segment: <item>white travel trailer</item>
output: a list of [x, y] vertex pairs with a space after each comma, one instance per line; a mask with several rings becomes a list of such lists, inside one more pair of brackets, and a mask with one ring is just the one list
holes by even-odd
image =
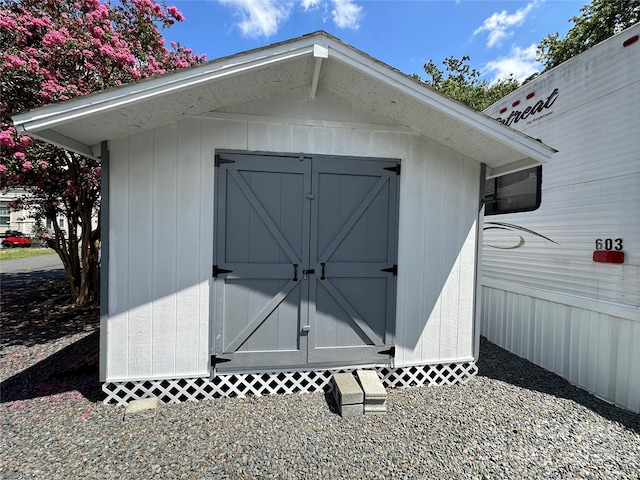
[[[637, 117], [640, 101], [640, 23], [539, 76], [491, 107], [484, 113], [557, 149], [552, 162], [542, 168], [541, 182], [538, 168], [488, 182], [488, 205], [484, 231], [482, 269], [482, 296], [483, 306], [481, 334], [506, 349], [564, 377], [574, 384], [608, 401], [635, 412], [640, 411], [640, 127]], [[536, 192], [541, 190], [541, 202], [536, 210], [524, 211], [536, 206]], [[503, 195], [495, 196], [491, 190], [497, 185], [503, 186]]]

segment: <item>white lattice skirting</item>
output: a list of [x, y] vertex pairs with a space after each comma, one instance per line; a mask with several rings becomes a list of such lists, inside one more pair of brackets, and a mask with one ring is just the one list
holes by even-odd
[[[162, 403], [179, 403], [187, 401], [197, 401], [225, 397], [239, 397], [324, 391], [330, 391], [332, 374], [340, 372], [350, 372], [355, 369], [340, 369], [334, 370], [231, 374], [218, 374], [212, 378], [192, 378], [152, 380], [130, 382], [104, 383], [101, 389], [106, 393], [105, 404], [127, 405], [130, 401], [150, 397], [158, 397]], [[375, 369], [386, 388], [402, 388], [427, 385], [432, 386], [441, 385], [464, 384], [477, 375], [478, 369], [474, 362], [410, 366], [397, 368], [379, 367]]]

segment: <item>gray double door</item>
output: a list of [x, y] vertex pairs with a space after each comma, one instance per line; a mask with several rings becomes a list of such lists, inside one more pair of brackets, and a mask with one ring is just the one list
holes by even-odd
[[218, 157], [215, 284], [213, 358], [217, 371], [232, 370], [384, 363], [390, 358], [386, 352], [393, 343], [395, 307], [398, 194], [398, 163], [391, 161], [329, 157], [301, 157], [246, 154], [223, 154]]

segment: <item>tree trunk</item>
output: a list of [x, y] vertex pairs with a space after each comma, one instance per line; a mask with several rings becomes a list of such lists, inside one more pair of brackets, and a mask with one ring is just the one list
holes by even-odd
[[[54, 249], [61, 258], [69, 283], [71, 297], [75, 304], [84, 306], [100, 302], [99, 264], [100, 260], [99, 249], [100, 227], [92, 231], [91, 224], [91, 217], [90, 212], [79, 222], [74, 218], [67, 218], [69, 226], [69, 231], [66, 236], [55, 219], [51, 219], [54, 226], [55, 237]], [[77, 234], [78, 224], [80, 222], [80, 239]]]
[[81, 226], [82, 230], [81, 239], [81, 273], [79, 293], [75, 303], [82, 305], [86, 305], [92, 303], [98, 303], [100, 299], [99, 266], [99, 243], [100, 229], [92, 230], [91, 225], [91, 212], [83, 211], [81, 218]]

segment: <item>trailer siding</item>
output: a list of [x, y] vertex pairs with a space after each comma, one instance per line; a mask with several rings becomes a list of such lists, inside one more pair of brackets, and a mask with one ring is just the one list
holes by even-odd
[[[636, 412], [640, 412], [640, 366], [637, 347], [640, 343], [640, 229], [640, 125], [637, 121], [637, 107], [640, 103], [640, 57], [637, 43], [623, 49], [622, 41], [640, 32], [639, 24], [548, 72], [503, 99], [485, 112], [493, 117], [507, 117], [514, 103], [520, 99], [519, 110], [558, 89], [557, 100], [539, 117], [514, 122], [511, 126], [558, 149], [551, 163], [543, 167], [542, 204], [538, 211], [486, 217], [484, 222], [503, 222], [532, 230], [548, 239], [525, 234], [525, 246], [508, 250], [494, 247], [511, 245], [521, 233], [492, 230], [485, 230], [482, 267], [482, 309], [481, 334], [497, 344], [554, 372], [601, 398]], [[592, 259], [597, 239], [622, 239], [625, 257], [623, 264], [596, 263]], [[524, 100], [533, 93], [533, 100]]]

